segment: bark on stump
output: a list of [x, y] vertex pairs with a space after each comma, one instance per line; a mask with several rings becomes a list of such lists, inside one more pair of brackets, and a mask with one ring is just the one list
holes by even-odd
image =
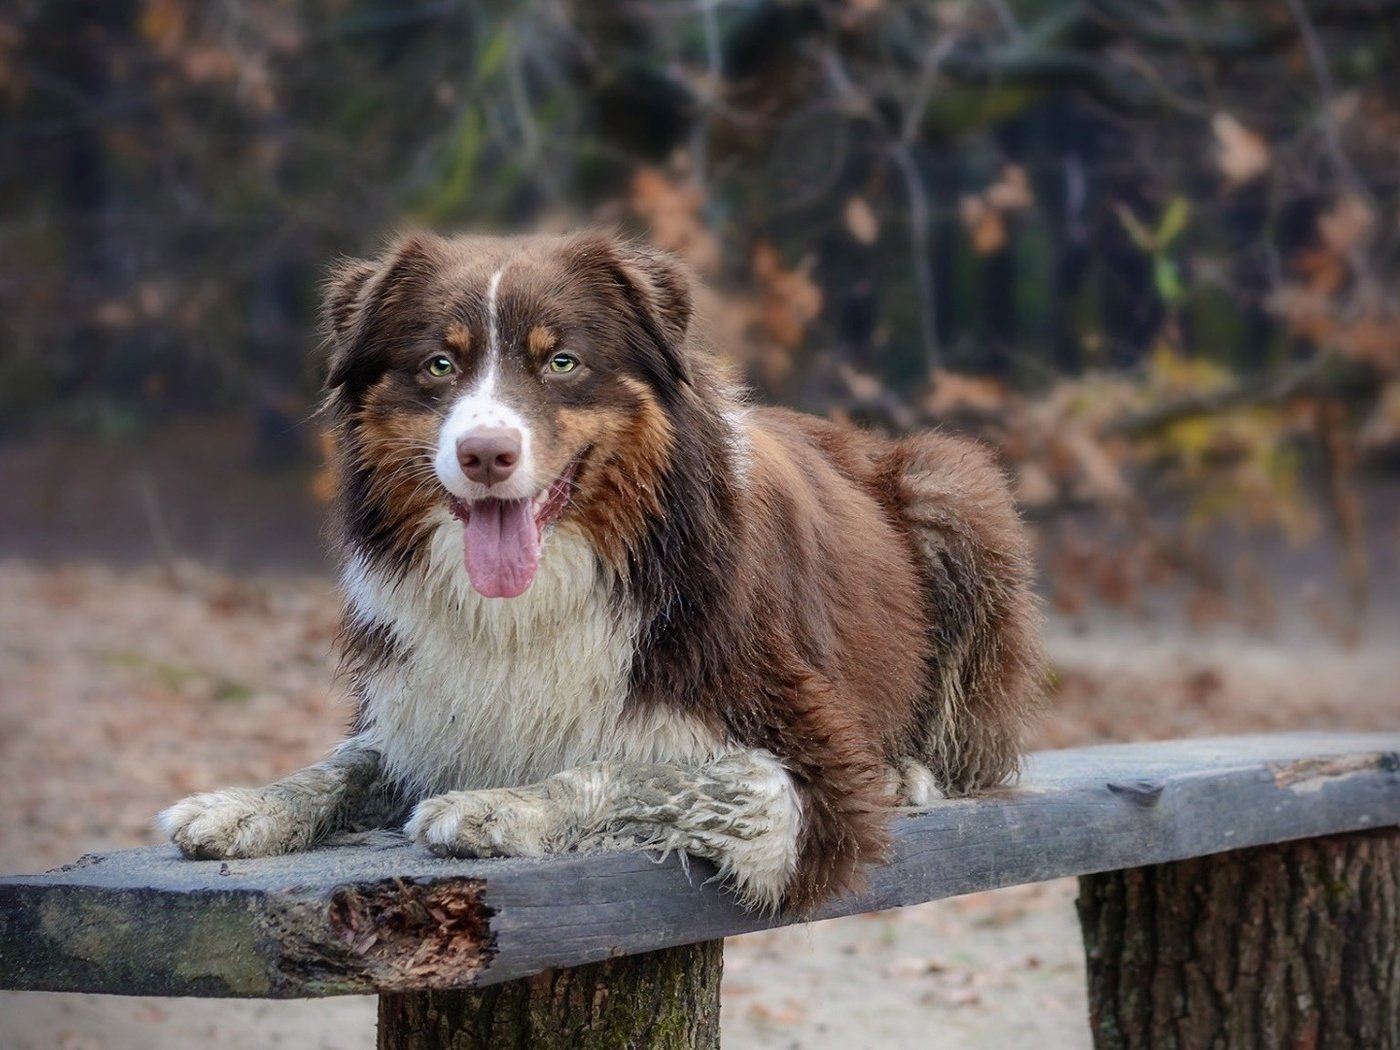
[[1400, 831], [1388, 830], [1283, 843], [1172, 863], [1087, 876], [1080, 880], [1079, 910], [1087, 954], [1091, 1028], [1099, 1050], [1314, 1050], [1397, 1050], [1400, 1046]]
[[723, 940], [717, 940], [550, 972], [479, 990], [430, 991], [380, 995], [378, 1050], [605, 1050], [716, 1050], [719, 1046], [719, 998]]

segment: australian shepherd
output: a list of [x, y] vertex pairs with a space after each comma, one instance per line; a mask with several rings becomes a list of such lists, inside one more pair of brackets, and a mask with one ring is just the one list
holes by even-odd
[[331, 348], [325, 411], [334, 430], [344, 596], [343, 652], [358, 707], [351, 736], [326, 760], [263, 788], [193, 795], [161, 814], [161, 828], [192, 858], [246, 857], [306, 849], [347, 828], [403, 825], [408, 836], [440, 856], [511, 856], [636, 844], [710, 859], [740, 899], [751, 907], [806, 909], [858, 883], [862, 867], [886, 853], [891, 809], [1003, 782], [1017, 767], [1020, 731], [1040, 697], [1043, 669], [1026, 536], [999, 468], [977, 443], [929, 432], [893, 441], [805, 414], [750, 405], [713, 356], [689, 276], [673, 258], [603, 233], [563, 237], [404, 236], [375, 260], [342, 262], [328, 281], [323, 310]]

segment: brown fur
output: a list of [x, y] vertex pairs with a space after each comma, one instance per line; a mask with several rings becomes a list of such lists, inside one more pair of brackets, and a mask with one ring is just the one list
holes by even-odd
[[454, 322], [447, 325], [443, 336], [445, 344], [459, 354], [465, 354], [469, 351], [471, 343], [471, 334], [467, 326], [459, 322]]
[[558, 342], [557, 336], [548, 329], [542, 326], [536, 326], [531, 328], [527, 338], [527, 344], [529, 349], [539, 362], [543, 363], [543, 358], [554, 349]]
[[[324, 316], [333, 341], [328, 408], [337, 428], [342, 536], [354, 550], [410, 570], [421, 549], [426, 516], [446, 498], [430, 474], [433, 436], [460, 383], [469, 382], [484, 345], [482, 295], [489, 275], [510, 259], [512, 280], [501, 307], [502, 336], [512, 349], [511, 395], [542, 435], [539, 451], [554, 474], [577, 465], [565, 515], [618, 574], [617, 600], [636, 612], [640, 626], [627, 702], [633, 711], [664, 704], [695, 716], [737, 745], [767, 749], [781, 760], [798, 788], [805, 815], [799, 867], [787, 894], [790, 905], [804, 908], [857, 883], [862, 864], [882, 857], [887, 846], [888, 770], [905, 757], [926, 762], [949, 792], [966, 792], [1001, 781], [1015, 772], [1022, 726], [1039, 702], [1042, 669], [1027, 542], [1003, 477], [984, 448], [938, 433], [892, 441], [784, 409], [747, 409], [710, 355], [685, 272], [667, 256], [599, 234], [562, 239], [404, 238], [377, 263], [345, 262], [328, 285]], [[582, 377], [535, 379], [549, 354], [576, 347], [589, 364]], [[393, 647], [367, 624], [352, 624], [347, 646], [391, 660]], [[430, 353], [448, 353], [458, 368], [449, 380], [425, 379], [418, 363]]]

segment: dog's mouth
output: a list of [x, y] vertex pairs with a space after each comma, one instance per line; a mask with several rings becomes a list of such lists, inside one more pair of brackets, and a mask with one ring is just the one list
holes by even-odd
[[577, 462], [568, 467], [545, 490], [533, 497], [510, 500], [488, 498], [471, 502], [449, 495], [450, 510], [464, 525], [464, 562], [472, 585], [480, 595], [490, 598], [513, 598], [523, 594], [530, 586], [538, 569], [542, 532], [560, 517], [571, 495]]

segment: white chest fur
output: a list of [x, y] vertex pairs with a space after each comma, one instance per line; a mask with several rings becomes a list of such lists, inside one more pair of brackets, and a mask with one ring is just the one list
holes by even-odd
[[402, 656], [369, 673], [365, 697], [371, 722], [364, 741], [379, 750], [393, 776], [419, 796], [450, 790], [521, 785], [582, 763], [606, 759], [687, 764], [703, 761], [719, 751], [719, 740], [692, 719], [667, 711], [623, 715], [637, 627], [610, 601], [611, 578], [584, 539], [564, 525], [546, 535], [537, 576], [527, 593], [515, 599], [483, 599], [473, 590], [463, 567], [461, 525], [443, 512], [433, 531], [426, 568], [397, 579], [356, 556], [347, 564], [343, 580], [352, 609], [363, 620], [387, 625]]

